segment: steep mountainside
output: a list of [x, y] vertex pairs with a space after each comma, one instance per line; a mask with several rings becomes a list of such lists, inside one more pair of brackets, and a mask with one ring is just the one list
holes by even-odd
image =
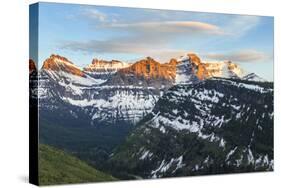
[[[111, 124], [118, 121], [129, 124], [136, 122], [146, 114], [150, 112], [161, 94], [152, 87], [146, 87], [126, 85], [97, 85], [89, 86], [90, 82], [85, 82], [81, 79], [73, 81], [69, 78], [67, 82], [57, 82], [53, 72], [45, 72], [41, 71], [40, 92], [40, 105], [41, 109], [49, 110], [58, 109], [62, 107], [61, 105], [72, 105], [74, 109], [73, 114], [77, 113], [77, 109], [79, 111], [83, 110], [83, 112], [89, 116], [92, 120], [96, 120], [95, 122], [109, 123]], [[80, 117], [78, 113], [76, 117]], [[91, 84], [94, 84], [94, 79]]]
[[192, 62], [191, 58], [187, 55], [188, 56], [183, 56], [178, 59], [177, 60], [178, 64], [177, 62], [176, 69], [175, 84], [189, 84], [196, 83], [200, 81], [200, 79], [197, 75], [196, 71], [196, 67], [194, 67], [195, 63]]
[[132, 175], [144, 178], [151, 178], [175, 176], [194, 175], [256, 171], [273, 169], [273, 85], [270, 83], [264, 83], [227, 79], [212, 79], [194, 84], [176, 85], [167, 91], [159, 100], [156, 104], [152, 112], [139, 122], [136, 129], [127, 139], [125, 143], [114, 152], [110, 159], [109, 166], [114, 166], [115, 173], [122, 178], [130, 178]]
[[40, 144], [39, 147], [39, 185], [50, 185], [59, 184], [76, 183], [95, 182], [108, 181], [112, 181], [117, 179], [111, 176], [97, 170], [78, 159], [62, 151], [49, 146]]

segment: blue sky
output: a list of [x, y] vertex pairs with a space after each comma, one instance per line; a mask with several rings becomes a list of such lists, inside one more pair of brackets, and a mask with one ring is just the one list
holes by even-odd
[[184, 11], [175, 11], [98, 6], [92, 6], [72, 4], [44, 3], [40, 3], [39, 8], [39, 66], [41, 67], [44, 60], [52, 54], [58, 54], [66, 57], [79, 66], [83, 67], [90, 63], [94, 57], [108, 60], [115, 59], [126, 61], [137, 59], [150, 56], [162, 62], [166, 62], [173, 57], [178, 57], [189, 52], [194, 52], [198, 54], [202, 60], [214, 61], [219, 60], [231, 60], [244, 68], [250, 72], [255, 72], [268, 80], [273, 80], [273, 17], [267, 17], [192, 12]]

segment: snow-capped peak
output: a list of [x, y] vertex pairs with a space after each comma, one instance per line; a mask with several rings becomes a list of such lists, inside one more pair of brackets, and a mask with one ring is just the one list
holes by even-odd
[[206, 62], [206, 61], [202, 63], [205, 65], [208, 76], [209, 77], [215, 77], [234, 78], [242, 78], [246, 73], [243, 69], [236, 64], [231, 62], [232, 61], [224, 61], [210, 62]]
[[228, 78], [232, 78], [248, 80], [257, 81], [267, 81], [254, 73], [250, 73], [243, 69], [237, 64], [234, 63], [230, 61], [205, 61], [201, 60], [199, 56], [193, 53], [191, 53], [184, 56], [179, 57], [177, 60], [178, 61], [177, 68], [176, 83], [188, 83], [190, 82], [191, 74], [196, 75], [199, 80], [202, 80], [214, 77]]
[[189, 60], [190, 59], [188, 55], [183, 55], [178, 58], [177, 59], [178, 62], [185, 62]]
[[57, 71], [61, 71], [72, 74], [78, 76], [85, 76], [83, 72], [82, 72], [80, 68], [75, 65], [70, 61], [66, 58], [61, 56], [52, 54], [51, 56], [44, 61], [42, 69], [47, 70]]

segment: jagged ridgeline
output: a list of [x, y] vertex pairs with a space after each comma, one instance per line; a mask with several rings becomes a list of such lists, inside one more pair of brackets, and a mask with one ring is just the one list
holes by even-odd
[[273, 170], [273, 83], [265, 80], [254, 73], [241, 69], [235, 62], [227, 61], [207, 62], [203, 61], [195, 54], [187, 54], [178, 58], [172, 58], [167, 62], [160, 62], [150, 57], [144, 58], [133, 62], [111, 61], [94, 59], [91, 64], [81, 69], [68, 59], [57, 55], [52, 55], [43, 62], [42, 68], [37, 71], [32, 60], [30, 62], [30, 74], [39, 74], [38, 90], [32, 93], [34, 98], [39, 97], [39, 133], [40, 143], [50, 145], [73, 155], [98, 169], [121, 179], [147, 178], [239, 172]]

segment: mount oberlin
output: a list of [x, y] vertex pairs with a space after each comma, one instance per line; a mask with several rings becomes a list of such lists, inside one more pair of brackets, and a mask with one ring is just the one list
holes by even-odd
[[[180, 51], [180, 55], [159, 50], [155, 53], [145, 55], [147, 50], [153, 53], [156, 49], [144, 50], [141, 42], [128, 50], [128, 54], [135, 50], [132, 54], [144, 53], [145, 54], [124, 59], [120, 54], [127, 54], [125, 50], [117, 51], [126, 45], [132, 35], [128, 35], [127, 40], [120, 41], [122, 45], [103, 43], [97, 40], [92, 40], [81, 47], [82, 42], [67, 42], [66, 47], [60, 47], [40, 61], [40, 49], [38, 57], [30, 55], [29, 66], [30, 90], [30, 133], [31, 153], [35, 160], [31, 160], [31, 183], [43, 185], [140, 179], [233, 173], [268, 171], [273, 171], [274, 164], [273, 153], [273, 81], [255, 71], [255, 63], [250, 69], [244, 66], [253, 55], [253, 51], [240, 52], [233, 55], [227, 55], [225, 59], [218, 55], [197, 52], [188, 52], [192, 46], [185, 51]], [[201, 34], [201, 28], [212, 29], [201, 23], [194, 24], [190, 21], [182, 25], [179, 21], [149, 21], [141, 21], [134, 23], [118, 23], [123, 20], [112, 20], [113, 12], [105, 14], [106, 8], [85, 5], [84, 13], [68, 20], [65, 27], [70, 27], [68, 23], [92, 13], [87, 23], [91, 29], [90, 21], [102, 22], [100, 28], [105, 30], [114, 26], [113, 31], [122, 29], [140, 36], [140, 32], [149, 35], [155, 31], [142, 31], [140, 27], [147, 29], [153, 28], [154, 24], [164, 30], [167, 24], [175, 34], [183, 32], [192, 36], [192, 31]], [[83, 6], [62, 4], [42, 3], [33, 5], [33, 9], [46, 5], [56, 7], [77, 8]], [[100, 54], [98, 58], [92, 56], [92, 62], [83, 65], [76, 60], [92, 53]], [[164, 31], [160, 31], [159, 35], [168, 36], [168, 41], [172, 37]], [[144, 10], [120, 8], [129, 12]], [[102, 48], [108, 49], [108, 53], [101, 52]], [[230, 37], [222, 34], [216, 34], [220, 37]], [[31, 30], [31, 39], [36, 34]], [[57, 22], [60, 20], [53, 19], [48, 22]], [[67, 52], [76, 49], [72, 54]], [[87, 47], [88, 52], [82, 52]], [[73, 53], [79, 56], [72, 57]], [[166, 13], [172, 14], [173, 10]], [[44, 14], [44, 8], [40, 14]], [[46, 24], [42, 18], [43, 25]]]

